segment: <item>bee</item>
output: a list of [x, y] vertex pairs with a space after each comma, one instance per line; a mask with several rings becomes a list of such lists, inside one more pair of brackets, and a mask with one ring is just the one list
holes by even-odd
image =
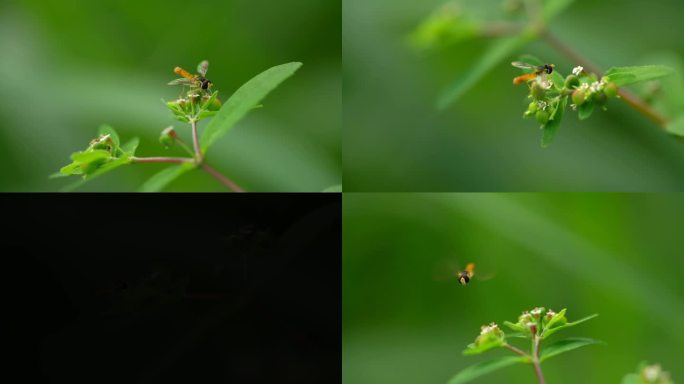
[[175, 67], [173, 72], [183, 77], [174, 80], [168, 83], [168, 85], [180, 85], [189, 86], [192, 88], [198, 88], [203, 90], [207, 92], [213, 83], [205, 77], [208, 70], [209, 62], [206, 60], [204, 60], [198, 64], [197, 69], [198, 74], [194, 75], [190, 73], [186, 70], [180, 67]]
[[525, 74], [518, 76], [513, 79], [513, 84], [517, 85], [534, 79], [540, 75], [544, 76], [552, 73], [555, 66], [554, 64], [546, 64], [538, 66], [523, 62], [516, 61], [511, 63], [511, 65], [517, 68], [526, 69], [533, 69], [533, 72]]

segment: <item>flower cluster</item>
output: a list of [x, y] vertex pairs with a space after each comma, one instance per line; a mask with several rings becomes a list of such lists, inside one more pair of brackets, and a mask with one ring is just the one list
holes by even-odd
[[555, 119], [559, 119], [561, 115], [559, 111], [564, 105], [565, 101], [569, 95], [572, 102], [570, 106], [572, 110], [579, 110], [579, 119], [587, 119], [596, 105], [604, 109], [608, 98], [617, 96], [617, 87], [615, 83], [608, 81], [605, 77], [600, 79], [595, 74], [586, 72], [582, 66], [575, 66], [571, 74], [564, 78], [556, 71], [549, 74], [544, 73], [527, 82], [529, 89], [528, 98], [532, 99], [522, 117], [534, 116], [543, 127]]

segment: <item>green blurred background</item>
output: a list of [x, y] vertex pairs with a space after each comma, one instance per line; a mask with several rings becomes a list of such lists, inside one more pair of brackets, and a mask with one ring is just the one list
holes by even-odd
[[[663, 133], [661, 129], [620, 101], [610, 100], [607, 112], [596, 111], [588, 121], [578, 122], [577, 113], [568, 111], [553, 145], [545, 150], [540, 148], [540, 133], [537, 122], [520, 118], [528, 103], [525, 88], [511, 85], [511, 79], [521, 73], [509, 64], [518, 54], [529, 53], [554, 64], [566, 76], [574, 64], [541, 42], [532, 42], [500, 64], [453, 106], [439, 115], [434, 106], [442, 90], [464, 75], [491, 42], [487, 39], [474, 39], [429, 52], [416, 52], [408, 43], [408, 36], [420, 23], [446, 0], [345, 0], [343, 4], [344, 110], [344, 190], [349, 191], [670, 191], [684, 189], [684, 144]], [[684, 3], [678, 0], [643, 1], [639, 0], [577, 0], [550, 23], [550, 30], [600, 67], [658, 64], [669, 65], [683, 73], [684, 42], [680, 30]], [[512, 0], [463, 0], [462, 9], [485, 15], [499, 10]]]
[[[567, 307], [570, 321], [598, 312], [600, 317], [554, 335], [549, 342], [567, 337], [589, 337], [606, 341], [606, 345], [590, 346], [548, 360], [542, 367], [548, 383], [619, 383], [625, 373], [634, 372], [639, 361], [660, 362], [678, 383], [684, 376], [681, 357], [684, 353], [684, 291], [681, 229], [684, 225], [684, 196], [673, 194], [390, 194], [356, 193], [343, 195], [343, 383], [444, 383], [463, 367], [510, 352], [499, 350], [476, 356], [461, 356], [461, 352], [479, 333], [481, 325], [491, 322], [516, 321], [521, 312], [540, 305], [557, 311]], [[441, 281], [434, 276], [445, 259], [477, 263], [476, 274], [495, 274], [489, 281], [474, 280], [465, 288], [456, 281]], [[483, 383], [534, 383], [534, 372], [529, 365], [509, 367], [476, 381]]]
[[[254, 191], [319, 191], [341, 182], [341, 6], [339, 0], [318, 0], [128, 1], [73, 1], [19, 0], [0, 4], [0, 161], [3, 166], [0, 191], [41, 191], [58, 190], [73, 180], [48, 180], [48, 176], [70, 162], [69, 154], [86, 147], [102, 123], [112, 124], [124, 141], [138, 135], [141, 139], [138, 156], [183, 155], [181, 151], [163, 149], [157, 141], [160, 130], [171, 124], [190, 142], [189, 128], [173, 120], [161, 99], [175, 99], [180, 90], [165, 84], [177, 76], [171, 71], [177, 65], [193, 71], [200, 60], [209, 59], [209, 76], [223, 101], [243, 83], [269, 67], [293, 61], [303, 61], [303, 67], [264, 100], [264, 108], [253, 112], [212, 148], [206, 160], [246, 189]], [[82, 189], [96, 191], [132, 191], [165, 165], [145, 165], [124, 167], [89, 183]], [[194, 171], [173, 182], [166, 190], [179, 191], [191, 190], [226, 191], [219, 183], [203, 172]]]

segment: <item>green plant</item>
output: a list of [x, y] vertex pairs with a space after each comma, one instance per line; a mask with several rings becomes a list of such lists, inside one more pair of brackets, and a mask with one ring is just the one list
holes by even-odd
[[[515, 364], [529, 364], [533, 366], [537, 382], [543, 384], [544, 380], [541, 364], [548, 359], [563, 353], [585, 346], [600, 343], [596, 340], [587, 338], [571, 338], [560, 340], [542, 348], [542, 342], [546, 340], [553, 334], [563, 329], [569, 328], [598, 316], [594, 314], [570, 323], [565, 316], [566, 309], [556, 312], [539, 307], [523, 312], [516, 323], [505, 321], [504, 324], [514, 332], [507, 334], [494, 323], [481, 327], [480, 335], [463, 351], [463, 355], [476, 355], [493, 349], [504, 348], [512, 352], [517, 356], [506, 356], [478, 363], [467, 367], [451, 378], [448, 384], [456, 384], [465, 383], [491, 372]], [[529, 353], [508, 343], [510, 338], [520, 338], [529, 340], [530, 344]]]
[[630, 373], [624, 377], [621, 383], [624, 384], [671, 384], [675, 383], [671, 379], [669, 373], [662, 370], [661, 366], [657, 364], [650, 365], [646, 362], [641, 362], [638, 367], [638, 373]]
[[[445, 109], [452, 105], [489, 72], [507, 61], [514, 53], [530, 43], [539, 40], [569, 59], [568, 68], [574, 67], [573, 74], [565, 78], [555, 71], [549, 77], [549, 81], [539, 78], [529, 83], [532, 99], [525, 116], [534, 115], [542, 126], [542, 147], [548, 147], [555, 136], [567, 105], [577, 110], [581, 121], [590, 116], [596, 106], [604, 107], [608, 98], [617, 97], [670, 133], [684, 137], [684, 111], [681, 107], [681, 95], [682, 85], [679, 76], [669, 76], [667, 87], [658, 87], [658, 98], [665, 99], [658, 103], [653, 98], [653, 91], [645, 91], [642, 98], [623, 87], [675, 74], [672, 69], [659, 65], [628, 67], [615, 67], [604, 72], [552, 33], [550, 29], [551, 21], [572, 4], [574, 0], [504, 0], [498, 12], [495, 7], [490, 7], [485, 11], [474, 6], [468, 8], [460, 1], [449, 1], [430, 15], [415, 29], [410, 37], [414, 47], [421, 50], [447, 47], [452, 44], [474, 39], [494, 39], [492, 43], [475, 61], [472, 67], [444, 90], [437, 102], [438, 109]], [[534, 58], [535, 65], [543, 64]]]
[[[198, 71], [201, 75], [171, 81], [170, 85], [178, 84], [189, 87], [176, 100], [165, 103], [175, 119], [189, 125], [192, 138], [192, 149], [183, 141], [173, 127], [168, 127], [163, 130], [159, 139], [160, 143], [167, 148], [178, 143], [191, 157], [138, 157], [134, 155], [138, 145], [137, 137], [122, 145], [115, 130], [106, 124], [99, 128], [99, 136], [91, 141], [88, 148], [71, 154], [72, 163], [61, 168], [59, 172], [50, 177], [80, 176], [81, 180], [71, 185], [67, 186], [66, 190], [72, 190], [86, 182], [126, 164], [143, 163], [167, 163], [173, 165], [155, 174], [138, 189], [144, 192], [160, 191], [174, 179], [195, 168], [202, 169], [232, 191], [241, 192], [243, 188], [205, 162], [205, 155], [210, 146], [225, 134], [252, 109], [260, 107], [259, 103], [281, 83], [292, 75], [302, 64], [297, 61], [273, 67], [259, 74], [244, 84], [223, 104], [218, 97], [218, 91], [211, 91], [211, 83], [203, 77], [209, 63], [204, 61], [198, 65]], [[198, 124], [201, 120], [213, 117], [204, 130], [200, 140], [198, 132]]]

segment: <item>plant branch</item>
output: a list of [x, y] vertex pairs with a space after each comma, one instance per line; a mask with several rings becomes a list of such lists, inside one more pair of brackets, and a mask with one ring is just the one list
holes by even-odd
[[173, 163], [178, 164], [187, 163], [191, 163], [194, 161], [192, 158], [170, 157], [137, 157], [133, 156], [135, 157], [131, 157], [131, 161], [135, 163]]
[[196, 161], [198, 164], [202, 162], [202, 155], [201, 150], [199, 144], [198, 132], [197, 127], [197, 121], [194, 119], [190, 119], [191, 124], [192, 128], [192, 132], [193, 144], [195, 153], [195, 157]]
[[541, 339], [538, 335], [534, 334], [532, 336], [533, 348], [532, 363], [534, 367], [536, 376], [539, 384], [545, 384], [545, 382], [541, 368], [539, 355], [540, 351], [540, 345]]
[[[575, 63], [584, 67], [587, 71], [595, 73], [599, 76], [602, 76], [602, 71], [590, 61], [575, 51], [547, 30], [543, 30], [540, 34], [543, 40], [556, 49]], [[657, 124], [663, 129], [667, 123], [667, 119], [649, 106], [631, 92], [624, 88], [620, 87], [618, 91], [620, 98], [633, 108]]]
[[521, 356], [529, 358], [530, 356], [526, 353], [523, 351], [507, 343], [505, 343], [504, 346], [505, 347], [508, 349]]
[[212, 167], [207, 164], [203, 162], [204, 163], [200, 163], [201, 168], [213, 177], [215, 178], [227, 187], [233, 192], [245, 192], [243, 189], [230, 179], [222, 174]]

